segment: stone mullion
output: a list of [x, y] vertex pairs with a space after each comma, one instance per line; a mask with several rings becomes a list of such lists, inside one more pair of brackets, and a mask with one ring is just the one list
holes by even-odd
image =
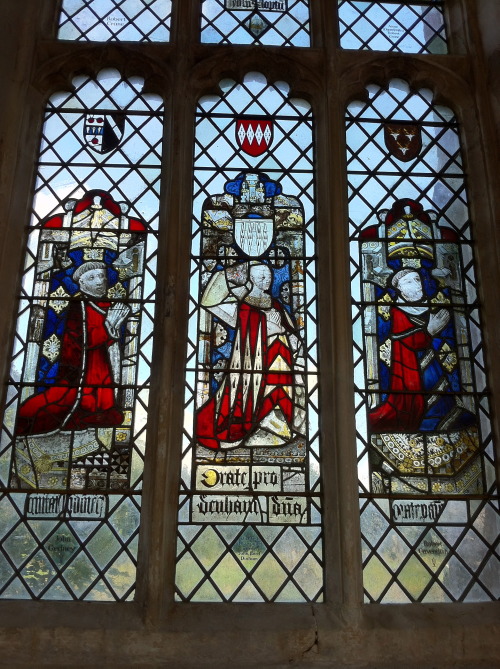
[[[175, 4], [173, 16], [170, 48], [172, 67], [169, 90], [163, 91], [165, 106], [158, 276], [154, 355], [152, 369], [151, 408], [145, 476], [142, 548], [140, 553], [138, 575], [141, 586], [138, 599], [144, 606], [147, 621], [155, 625], [164, 623], [174, 599], [174, 587], [178, 493], [180, 477], [183, 415], [184, 411], [185, 367], [188, 315], [193, 167], [194, 113], [197, 97], [202, 94], [191, 87], [193, 47], [198, 38], [199, 3], [192, 0]], [[161, 70], [162, 64], [158, 59], [157, 65]]]
[[[467, 101], [463, 99], [460, 110], [465, 164], [467, 173], [473, 236], [476, 242], [476, 270], [479, 278], [478, 289], [481, 300], [481, 314], [483, 318], [483, 333], [486, 352], [486, 368], [488, 372], [488, 386], [491, 391], [492, 432], [496, 449], [497, 484], [500, 479], [500, 357], [494, 353], [500, 349], [500, 330], [496, 325], [498, 318], [498, 287], [500, 283], [500, 233], [498, 223], [498, 209], [500, 205], [500, 178], [498, 167], [500, 157], [498, 120], [500, 107], [500, 78], [498, 74], [498, 50], [491, 49], [500, 13], [496, 0], [462, 0], [467, 28], [467, 48], [470, 61], [474, 92]], [[486, 33], [490, 25], [493, 34]]]
[[[2, 354], [0, 358], [0, 378], [4, 381], [7, 377], [10, 369], [13, 334], [15, 330], [18, 291], [24, 256], [27, 225], [29, 220], [31, 201], [31, 189], [34, 178], [33, 156], [37, 155], [44, 104], [43, 97], [30, 86], [31, 75], [41, 12], [35, 0], [27, 0], [26, 7], [16, 3], [8, 8], [13, 25], [19, 25], [19, 30], [6, 33], [0, 44], [0, 78], [3, 96], [0, 112], [0, 210], [3, 214], [0, 218], [0, 273], [2, 318], [0, 324], [0, 341], [2, 345]], [[3, 407], [7, 385], [2, 383], [0, 387], [0, 406]]]
[[[331, 387], [324, 388], [323, 418], [328, 435], [323, 444], [326, 509], [325, 513], [327, 552], [331, 564], [327, 563], [327, 591], [330, 599], [341, 606], [345, 614], [355, 611], [362, 601], [362, 579], [355, 427], [352, 340], [347, 178], [346, 174], [345, 107], [349, 100], [345, 88], [346, 68], [343, 50], [333, 41], [325, 44], [328, 61], [328, 85], [326, 95], [328, 145], [327, 166], [329, 218], [324, 223], [328, 228], [327, 276], [323, 278], [330, 302], [330, 309], [322, 314], [321, 330], [323, 334], [321, 345], [329, 348], [327, 355], [322, 354], [323, 368], [321, 376], [324, 383], [330, 383]], [[332, 19], [335, 27], [334, 34], [338, 33], [336, 15]], [[324, 246], [321, 239], [320, 250]]]

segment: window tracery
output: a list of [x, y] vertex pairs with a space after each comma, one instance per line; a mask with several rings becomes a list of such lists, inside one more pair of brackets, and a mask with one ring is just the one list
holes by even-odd
[[[487, 517], [488, 533], [488, 541], [489, 541], [492, 548], [495, 548], [496, 535], [495, 534], [495, 518], [494, 513], [490, 510], [495, 508], [494, 507], [494, 503], [492, 501], [489, 507], [487, 507], [488, 511], [484, 512]], [[399, 155], [404, 157], [405, 153], [403, 150], [405, 148], [409, 148], [407, 144], [412, 142], [409, 140], [405, 140], [406, 144], [403, 141], [402, 146], [399, 150]], [[206, 191], [211, 195], [221, 193], [223, 192], [223, 184], [221, 184], [220, 188], [212, 190], [213, 191]], [[393, 202], [389, 202], [385, 205], [384, 205], [386, 209], [390, 209], [394, 203], [394, 200]], [[125, 201], [127, 199], [121, 197], [124, 194], [120, 194], [120, 196], [116, 201], [117, 202]], [[427, 210], [432, 209], [431, 203], [427, 203], [425, 206], [426, 211]], [[261, 130], [264, 134], [266, 129], [264, 126], [264, 122], [261, 127]], [[492, 592], [494, 591], [494, 588], [490, 580], [490, 584], [489, 586]], [[466, 547], [465, 542], [462, 548], [462, 552], [466, 552]], [[470, 505], [471, 513], [474, 511], [474, 505], [472, 504]], [[435, 241], [434, 246], [434, 247], [438, 248], [440, 243], [436, 242]], [[292, 193], [294, 191], [287, 190], [284, 192], [288, 193]], [[313, 61], [319, 63], [321, 59], [317, 59], [317, 61]], [[472, 537], [471, 542], [473, 538], [474, 540], [474, 535], [469, 535]], [[249, 40], [249, 37], [245, 36], [245, 39]], [[328, 486], [331, 492], [331, 487], [329, 483], [329, 486]], [[250, 144], [249, 139], [245, 140]], [[197, 210], [201, 212], [201, 207]], [[462, 596], [459, 592], [458, 597]], [[50, 351], [50, 345], [47, 350]], [[400, 140], [400, 144], [401, 142], [401, 138], [397, 138]], [[402, 194], [401, 199], [403, 199], [403, 195]], [[104, 191], [105, 194], [108, 191]], [[378, 207], [374, 207], [375, 210]], [[416, 596], [419, 596], [418, 592]], [[196, 35], [197, 39], [198, 35]], [[319, 72], [320, 68], [318, 68]], [[410, 205], [406, 205], [404, 206], [408, 206]], [[134, 536], [134, 540], [135, 542], [135, 538]], [[469, 590], [466, 592], [469, 592], [470, 588]], [[405, 123], [402, 124], [405, 125]], [[426, 573], [425, 570], [424, 573]], [[417, 3], [412, 3], [415, 4]], [[244, 125], [243, 128], [244, 130]], [[264, 174], [266, 173], [265, 171]], [[489, 450], [488, 453], [490, 452]]]

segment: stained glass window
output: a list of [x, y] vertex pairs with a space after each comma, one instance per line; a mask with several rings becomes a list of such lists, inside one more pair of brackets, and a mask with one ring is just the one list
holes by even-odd
[[347, 128], [355, 374], [364, 584], [367, 601], [396, 602], [486, 601], [499, 597], [497, 548], [500, 522], [479, 307], [474, 262], [473, 227], [470, 220], [457, 123], [452, 110], [434, 103], [430, 90], [411, 91], [405, 82], [395, 79], [386, 90], [374, 85], [368, 87], [369, 101], [350, 103], [347, 112]]
[[1, 439], [1, 507], [0, 590], [3, 598], [115, 600], [131, 599], [134, 590], [153, 327], [163, 104], [157, 96], [141, 94], [143, 79], [122, 79], [116, 70], [102, 70], [95, 81], [83, 76], [73, 79], [74, 93], [55, 93], [48, 102], [42, 134], [35, 189], [19, 303], [19, 310]]
[[410, 53], [424, 53], [441, 54], [447, 52], [446, 35], [443, 11], [443, 2], [439, 0], [421, 0], [417, 2], [404, 2], [391, 0], [379, 1], [353, 0], [338, 0], [338, 10], [341, 47], [347, 49], [364, 49]]
[[251, 73], [239, 84], [229, 79], [220, 82], [222, 94], [202, 97], [196, 112], [196, 130], [189, 331], [176, 584], [178, 599], [194, 601], [320, 601], [322, 597], [322, 555], [318, 411], [316, 274], [314, 229], [313, 124], [309, 103], [289, 97], [289, 86], [281, 81], [271, 86], [261, 74]]
[[310, 45], [309, 10], [309, 0], [202, 0], [201, 41], [205, 43], [225, 44], [253, 44], [306, 47]]
[[103, 42], [111, 40], [138, 42], [164, 42], [169, 41], [172, 0], [62, 0], [62, 6], [60, 16], [58, 37], [62, 40], [93, 41]]

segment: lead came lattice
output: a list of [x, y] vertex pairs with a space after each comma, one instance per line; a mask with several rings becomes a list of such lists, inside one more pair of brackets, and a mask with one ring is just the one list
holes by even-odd
[[393, 0], [377, 1], [338, 0], [338, 10], [341, 47], [347, 49], [364, 49], [410, 53], [430, 53], [434, 54], [447, 53], [446, 35], [443, 12], [443, 3], [439, 0], [421, 0], [417, 2], [402, 2]]
[[182, 601], [321, 601], [322, 595], [321, 502], [320, 498], [315, 273], [312, 117], [307, 102], [289, 99], [287, 84], [269, 85], [263, 76], [252, 72], [241, 85], [229, 80], [221, 81], [222, 97], [208, 96], [201, 100], [197, 113], [190, 312], [183, 459], [178, 533], [177, 596]]
[[59, 21], [58, 38], [64, 40], [91, 41], [103, 42], [110, 41], [150, 42], [168, 42], [170, 33], [171, 9], [171, 0], [97, 0], [63, 0]]
[[392, 80], [386, 90], [374, 85], [368, 87], [369, 102], [352, 102], [347, 109], [347, 128], [357, 441], [365, 596], [367, 602], [412, 602], [486, 601], [498, 598], [498, 549], [500, 521], [494, 459], [470, 224], [456, 119], [450, 109], [433, 103], [431, 91], [424, 89], [414, 93], [403, 80]]
[[57, 93], [50, 98], [43, 127], [38, 168], [1, 441], [2, 474], [0, 572], [1, 597], [7, 598], [122, 600], [133, 598], [134, 591], [153, 330], [162, 126], [162, 102], [156, 95], [141, 96], [142, 80], [124, 81], [115, 70], [102, 70], [95, 81], [83, 76], [73, 79], [74, 93]]
[[309, 7], [309, 0], [202, 0], [201, 39], [202, 43], [229, 44], [256, 44], [282, 46], [294, 46], [305, 47], [310, 46]]

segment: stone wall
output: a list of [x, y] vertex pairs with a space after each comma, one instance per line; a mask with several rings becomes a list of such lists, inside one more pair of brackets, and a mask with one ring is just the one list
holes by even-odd
[[[497, 326], [500, 246], [497, 212], [500, 208], [499, 158], [500, 96], [498, 68], [500, 11], [497, 0], [447, 0], [452, 55], [446, 56], [406, 56], [376, 52], [349, 52], [336, 49], [337, 31], [331, 0], [312, 0], [314, 47], [306, 50], [202, 45], [196, 43], [198, 0], [179, 0], [173, 19], [176, 41], [167, 45], [60, 43], [55, 40], [58, 0], [0, 0], [0, 77], [3, 95], [0, 110], [0, 248], [2, 379], [6, 376], [13, 330], [18, 271], [21, 265], [36, 155], [44, 105], [51, 92], [68, 89], [75, 73], [94, 74], [105, 66], [117, 67], [123, 75], [146, 76], [146, 90], [166, 96], [165, 146], [165, 172], [161, 216], [167, 223], [159, 250], [164, 259], [159, 271], [158, 313], [147, 470], [136, 602], [121, 604], [13, 601], [0, 601], [0, 665], [8, 667], [49, 666], [154, 667], [346, 667], [485, 668], [500, 662], [500, 604], [362, 605], [362, 595], [354, 426], [347, 230], [343, 224], [347, 209], [344, 168], [343, 111], [348, 101], [363, 95], [367, 82], [386, 83], [393, 77], [403, 77], [414, 87], [431, 87], [439, 101], [454, 108], [461, 123], [477, 252], [491, 385], [494, 400], [497, 444], [500, 388], [500, 330]], [[183, 232], [191, 213], [191, 167], [194, 105], [201, 94], [213, 92], [223, 75], [238, 79], [247, 71], [262, 71], [270, 81], [286, 80], [295, 95], [311, 100], [317, 121], [319, 273], [321, 324], [322, 397], [325, 498], [326, 604], [317, 605], [176, 604], [173, 600], [173, 581], [176, 509], [182, 418], [184, 339], [187, 311], [189, 236]]]

